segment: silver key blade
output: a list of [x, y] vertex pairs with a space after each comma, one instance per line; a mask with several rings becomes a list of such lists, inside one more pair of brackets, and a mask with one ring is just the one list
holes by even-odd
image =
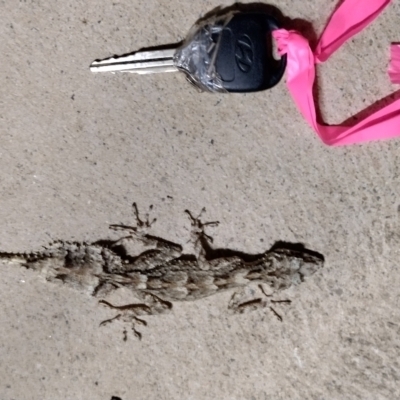
[[100, 61], [94, 61], [90, 66], [90, 70], [93, 72], [126, 72], [142, 74], [170, 72], [175, 72], [179, 71], [174, 62], [175, 49], [168, 49], [164, 50], [140, 51], [124, 56], [108, 58]]

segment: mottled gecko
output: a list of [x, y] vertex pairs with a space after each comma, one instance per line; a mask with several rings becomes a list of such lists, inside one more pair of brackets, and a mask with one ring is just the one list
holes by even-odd
[[[183, 254], [183, 246], [146, 233], [154, 221], [150, 222], [148, 213], [144, 221], [140, 217], [136, 204], [133, 203], [137, 226], [111, 225], [111, 229], [124, 231], [129, 234], [116, 241], [99, 241], [91, 243], [84, 243], [57, 241], [39, 251], [27, 254], [7, 253], [0, 253], [0, 261], [17, 263], [27, 268], [41, 271], [48, 281], [62, 282], [67, 285], [86, 292], [100, 299], [100, 303], [117, 310], [118, 314], [114, 318], [100, 323], [103, 325], [117, 319], [131, 323], [134, 334], [141, 339], [141, 334], [135, 328], [136, 324], [147, 325], [139, 316], [158, 314], [171, 310], [173, 301], [191, 301], [203, 298], [228, 289], [239, 288], [230, 300], [229, 309], [240, 312], [245, 309], [268, 306], [280, 320], [279, 315], [269, 304], [279, 301], [269, 300], [265, 289], [265, 285], [274, 292], [284, 290], [293, 285], [297, 285], [323, 267], [324, 258], [319, 254], [299, 246], [277, 245], [262, 254], [252, 255], [227, 249], [213, 249], [212, 238], [205, 233], [205, 226], [217, 226], [218, 222], [202, 223], [200, 214], [197, 218], [186, 210], [191, 222], [191, 239], [194, 245], [194, 254]], [[132, 290], [143, 303], [115, 306], [103, 299], [113, 291], [122, 287]], [[141, 242], [148, 249], [135, 256], [127, 254], [126, 243], [130, 240]], [[258, 283], [260, 296], [245, 300], [246, 296], [245, 289], [251, 283]], [[128, 333], [124, 329], [125, 341]]]

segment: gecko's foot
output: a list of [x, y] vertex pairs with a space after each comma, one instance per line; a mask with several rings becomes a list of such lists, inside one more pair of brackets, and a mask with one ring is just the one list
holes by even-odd
[[[134, 334], [141, 341], [142, 335], [140, 332], [136, 330], [136, 325], [148, 326], [145, 320], [138, 318], [137, 314], [138, 315], [147, 315], [151, 314], [151, 308], [144, 304], [131, 304], [123, 306], [115, 306], [108, 302], [104, 300], [100, 300], [99, 303], [103, 304], [112, 309], [118, 310], [118, 314], [112, 318], [105, 320], [100, 323], [100, 326], [104, 326], [118, 320], [127, 323], [129, 323]], [[126, 341], [127, 339], [127, 330], [124, 326], [123, 335], [123, 340]]]
[[[284, 304], [288, 305], [291, 304], [291, 300], [285, 299], [287, 300], [271, 300], [269, 301], [273, 304]], [[271, 306], [269, 306], [269, 308], [273, 314], [277, 317], [280, 322], [284, 321], [283, 320], [282, 316]]]
[[185, 210], [185, 212], [188, 216], [190, 220], [192, 228], [191, 233], [192, 240], [194, 243], [198, 242], [201, 238], [205, 238], [208, 242], [213, 243], [213, 238], [205, 233], [205, 227], [208, 226], [215, 227], [219, 225], [219, 221], [202, 222], [201, 217], [207, 209], [204, 206], [196, 218], [189, 210]]
[[147, 235], [148, 231], [151, 227], [156, 221], [156, 217], [150, 220], [150, 213], [153, 209], [153, 205], [150, 205], [148, 214], [146, 212], [144, 219], [141, 219], [138, 208], [135, 202], [132, 205], [136, 222], [136, 226], [132, 226], [121, 224], [113, 224], [108, 227], [115, 231], [123, 231], [128, 233], [128, 235], [118, 240], [118, 242], [125, 239], [131, 239], [135, 237], [143, 238]]
[[276, 311], [273, 305], [278, 304], [291, 304], [291, 300], [275, 300], [271, 299], [272, 295], [267, 294], [260, 284], [257, 291], [250, 288], [245, 287], [237, 291], [233, 294], [229, 303], [228, 308], [231, 312], [240, 314], [252, 311], [263, 308], [269, 308], [272, 313], [282, 322], [283, 320], [282, 316]]
[[137, 229], [147, 229], [151, 227], [156, 221], [156, 218], [153, 218], [150, 222], [150, 213], [153, 209], [153, 205], [149, 205], [149, 212], [145, 214], [145, 218], [143, 221], [140, 217], [137, 205], [135, 202], [132, 205], [134, 212], [135, 217], [137, 226]]

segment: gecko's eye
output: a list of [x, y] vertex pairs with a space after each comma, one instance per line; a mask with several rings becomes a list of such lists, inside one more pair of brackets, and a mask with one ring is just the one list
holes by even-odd
[[322, 263], [322, 262], [320, 263], [311, 264], [306, 264], [301, 267], [299, 271], [299, 272], [303, 278], [306, 277], [310, 276], [313, 274], [321, 267]]

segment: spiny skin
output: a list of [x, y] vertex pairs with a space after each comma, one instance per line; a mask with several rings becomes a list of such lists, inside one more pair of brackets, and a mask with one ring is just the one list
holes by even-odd
[[125, 287], [137, 292], [143, 292], [153, 294], [167, 301], [175, 301], [196, 300], [227, 289], [244, 286], [253, 281], [267, 284], [275, 290], [283, 290], [299, 283], [322, 267], [323, 261], [320, 257], [301, 251], [282, 249], [271, 250], [261, 255], [252, 261], [246, 261], [239, 256], [219, 257], [209, 260], [193, 257], [179, 257], [170, 259], [169, 252], [164, 258], [161, 252], [148, 252], [135, 258], [118, 253], [112, 248], [97, 244], [73, 243], [58, 242], [51, 245], [42, 252], [27, 254], [0, 254], [0, 259], [18, 263], [27, 268], [38, 270], [50, 281], [61, 281], [67, 285], [102, 298], [119, 287]]
[[[197, 260], [189, 260], [175, 259], [146, 271], [146, 273], [133, 271], [127, 272], [120, 284], [156, 295], [165, 300], [171, 301], [194, 300], [209, 296], [221, 291], [238, 287], [245, 286], [251, 282], [265, 283], [275, 290], [283, 290], [300, 283], [308, 276], [316, 272], [323, 264], [322, 260], [318, 257], [286, 249], [280, 249], [264, 253], [258, 260], [247, 262], [236, 256], [224, 258], [217, 258], [206, 262]], [[119, 277], [115, 277], [116, 282]]]
[[80, 290], [92, 294], [97, 286], [101, 283], [101, 277], [106, 269], [108, 264], [113, 263], [117, 265], [121, 262], [121, 258], [111, 250], [105, 247], [94, 244], [62, 242], [60, 241], [49, 245], [45, 250], [32, 253], [0, 253], [0, 261], [18, 264], [26, 268], [39, 271], [48, 281], [61, 282]]
[[[161, 238], [149, 235], [144, 231], [152, 225], [147, 215], [145, 222], [140, 219], [136, 204], [133, 203], [137, 226], [111, 225], [113, 230], [121, 230], [130, 234], [116, 241], [101, 241], [93, 243], [83, 243], [58, 241], [35, 253], [0, 253], [0, 262], [14, 263], [38, 271], [49, 281], [64, 284], [99, 298], [104, 298], [112, 292], [123, 286], [131, 291], [144, 302], [116, 307], [103, 299], [99, 302], [117, 311], [117, 315], [99, 325], [104, 325], [115, 320], [119, 320], [129, 323], [135, 336], [141, 339], [141, 333], [136, 330], [136, 324], [147, 324], [137, 316], [159, 314], [170, 311], [173, 301], [190, 301], [213, 295], [218, 292], [234, 288], [240, 288], [232, 297], [228, 308], [235, 312], [244, 312], [245, 309], [263, 307], [268, 303], [260, 298], [246, 299], [243, 295], [251, 281], [267, 284], [276, 292], [298, 284], [321, 268], [324, 261], [322, 255], [303, 249], [275, 248], [257, 256], [232, 251], [228, 249], [213, 249], [211, 245], [212, 239], [203, 231], [206, 226], [217, 226], [218, 222], [203, 223], [200, 219], [201, 213], [197, 218], [187, 211], [192, 223], [191, 239], [194, 245], [194, 255], [183, 255], [181, 246]], [[124, 240], [136, 241], [146, 248], [135, 256], [129, 255]], [[281, 320], [280, 315], [270, 306], [272, 312]], [[127, 340], [127, 332], [124, 328], [124, 340]]]
[[[147, 234], [146, 230], [150, 228], [155, 219], [151, 221], [148, 214], [141, 220], [136, 203], [132, 203], [137, 226], [111, 225], [111, 229], [129, 234], [116, 241], [105, 240], [92, 243], [83, 243], [58, 241], [51, 244], [40, 251], [29, 253], [0, 253], [0, 262], [14, 263], [38, 271], [49, 281], [61, 283], [100, 298], [105, 297], [122, 286], [130, 290], [144, 302], [115, 307], [104, 299], [99, 302], [118, 311], [115, 317], [100, 323], [104, 325], [115, 320], [120, 320], [130, 323], [135, 336], [141, 339], [141, 334], [135, 329], [136, 324], [147, 324], [137, 316], [165, 313], [171, 309], [173, 301], [190, 301], [213, 295], [218, 292], [234, 288], [240, 288], [232, 297], [228, 308], [236, 313], [268, 304], [260, 298], [245, 299], [243, 295], [250, 283], [255, 282], [266, 284], [276, 291], [284, 290], [293, 285], [297, 285], [322, 267], [324, 261], [322, 256], [301, 246], [277, 247], [257, 256], [237, 252], [227, 249], [214, 249], [211, 244], [213, 240], [204, 231], [206, 226], [218, 226], [218, 221], [203, 223], [200, 218], [205, 209], [196, 217], [186, 210], [191, 222], [191, 240], [194, 246], [194, 254], [183, 255], [181, 245]], [[135, 241], [144, 249], [135, 256], [129, 255], [126, 239]], [[270, 306], [271, 311], [281, 320], [279, 314]], [[264, 296], [268, 297], [261, 286], [260, 290]], [[125, 328], [124, 341], [127, 337], [127, 332]]]

